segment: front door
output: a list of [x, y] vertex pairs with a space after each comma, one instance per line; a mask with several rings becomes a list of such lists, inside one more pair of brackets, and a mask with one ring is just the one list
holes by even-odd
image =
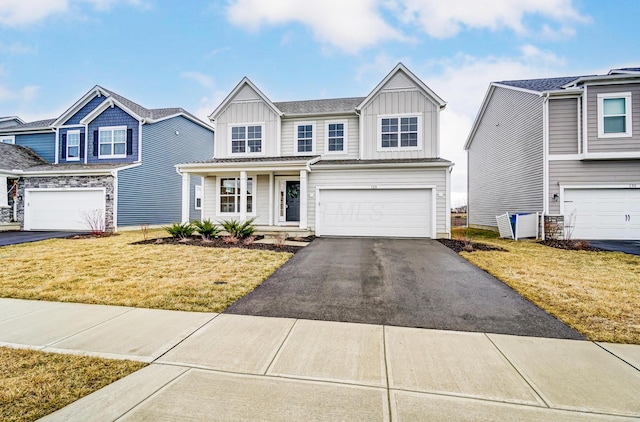
[[296, 222], [300, 221], [300, 181], [287, 181], [286, 184], [286, 222]]

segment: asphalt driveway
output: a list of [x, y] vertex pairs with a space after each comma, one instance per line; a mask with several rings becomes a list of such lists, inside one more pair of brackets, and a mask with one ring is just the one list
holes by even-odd
[[350, 322], [543, 337], [583, 339], [581, 335], [528, 301], [502, 282], [476, 267], [436, 241], [423, 239], [332, 238], [318, 238], [294, 256], [255, 290], [229, 307], [224, 313]]
[[0, 232], [0, 246], [4, 246], [23, 243], [38, 241], [55, 238], [64, 238], [73, 236], [81, 233], [53, 231], [7, 231], [5, 232]]
[[640, 240], [590, 240], [588, 241], [591, 246], [610, 251], [617, 251], [640, 256]]

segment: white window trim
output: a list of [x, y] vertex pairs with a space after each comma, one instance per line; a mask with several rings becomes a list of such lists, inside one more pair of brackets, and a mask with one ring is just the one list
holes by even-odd
[[[126, 135], [127, 137], [127, 126], [106, 126], [104, 127], [99, 127], [98, 132], [99, 130], [98, 137], [98, 159], [126, 158], [127, 156], [126, 152], [127, 142]], [[113, 133], [113, 132], [117, 130], [125, 130], [125, 150], [124, 154], [115, 154], [105, 155], [101, 154], [101, 147], [100, 138], [101, 133], [109, 131]], [[113, 137], [112, 138], [112, 153], [114, 149]]]
[[[80, 161], [80, 130], [68, 130], [66, 133], [67, 137], [67, 141], [65, 147], [66, 148], [65, 155], [65, 160], [68, 161]], [[77, 134], [78, 136], [78, 157], [71, 157], [70, 159], [69, 152], [69, 135], [71, 134]]]
[[[619, 138], [632, 137], [632, 96], [631, 92], [623, 92], [619, 93], [603, 93], [597, 95], [597, 107], [598, 129], [598, 138]], [[603, 113], [604, 99], [611, 99], [614, 98], [625, 98], [625, 109], [626, 113], [625, 120], [626, 131], [623, 133], [604, 133], [604, 115]]]
[[[225, 212], [220, 212], [221, 206], [221, 196], [220, 187], [221, 179], [231, 179], [235, 178], [240, 183], [240, 176], [228, 175], [230, 176], [216, 176], [216, 216], [225, 217], [238, 217], [241, 215], [240, 211], [231, 213]], [[257, 216], [257, 177], [254, 175], [247, 175], [247, 181], [252, 179], [253, 183], [252, 206], [252, 212], [247, 212], [246, 215], [252, 217]], [[240, 199], [238, 196], [238, 202]], [[239, 201], [238, 206], [239, 208]]]
[[[202, 193], [202, 189], [203, 189], [202, 185], [195, 185], [194, 188], [194, 209], [199, 210], [203, 209], [202, 208], [202, 199], [203, 201]], [[198, 206], [198, 199], [200, 199], [200, 206]]]
[[[251, 123], [233, 124], [229, 124], [228, 129], [228, 156], [231, 157], [254, 156], [264, 156], [266, 147], [265, 136], [265, 122], [253, 122]], [[248, 152], [248, 139], [245, 139], [245, 153], [236, 153], [232, 152], [232, 129], [235, 127], [245, 127], [245, 133], [248, 133], [247, 128], [250, 126], [260, 126], [262, 135], [261, 144], [261, 152]]]
[[[327, 121], [325, 125], [325, 154], [337, 155], [342, 154], [348, 154], [348, 120], [337, 120], [335, 121]], [[343, 129], [344, 133], [343, 140], [343, 151], [329, 151], [329, 124], [343, 124]]]
[[[11, 144], [15, 144], [15, 135], [0, 135], [0, 142], [5, 143]], [[11, 140], [8, 142], [6, 142], [6, 140]]]
[[[422, 123], [422, 114], [391, 114], [389, 115], [379, 115], [377, 119], [377, 152], [394, 151], [402, 151], [423, 150]], [[409, 117], [417, 117], [417, 146], [413, 147], [400, 147], [400, 137], [398, 140], [398, 147], [382, 147], [382, 119], [389, 118], [406, 118]], [[400, 122], [398, 124], [400, 127]]]
[[[294, 127], [294, 131], [293, 136], [294, 140], [293, 151], [294, 155], [298, 155], [302, 156], [309, 155], [314, 155], [316, 152], [316, 121], [307, 121], [305, 122], [295, 122]], [[312, 150], [308, 151], [298, 152], [298, 126], [306, 126], [311, 124], [312, 128], [312, 135], [311, 139], [312, 143]]]

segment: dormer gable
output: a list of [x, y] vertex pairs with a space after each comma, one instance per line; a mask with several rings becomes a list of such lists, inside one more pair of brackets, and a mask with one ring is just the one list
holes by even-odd
[[213, 112], [209, 117], [211, 121], [216, 121], [219, 116], [226, 110], [231, 103], [236, 102], [251, 102], [262, 101], [268, 107], [279, 117], [282, 117], [282, 112], [274, 105], [272, 101], [261, 92], [247, 77], [244, 77], [240, 82]]

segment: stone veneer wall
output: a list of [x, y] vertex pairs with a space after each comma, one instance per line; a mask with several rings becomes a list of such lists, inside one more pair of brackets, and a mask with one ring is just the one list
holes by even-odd
[[114, 177], [110, 176], [72, 176], [38, 177], [24, 177], [19, 180], [18, 189], [17, 208], [18, 220], [24, 229], [24, 197], [25, 189], [38, 188], [76, 188], [99, 187], [104, 187], [106, 190], [105, 228], [108, 232], [114, 229]]
[[11, 222], [13, 210], [9, 207], [0, 207], [0, 224], [6, 223], [10, 223]]

